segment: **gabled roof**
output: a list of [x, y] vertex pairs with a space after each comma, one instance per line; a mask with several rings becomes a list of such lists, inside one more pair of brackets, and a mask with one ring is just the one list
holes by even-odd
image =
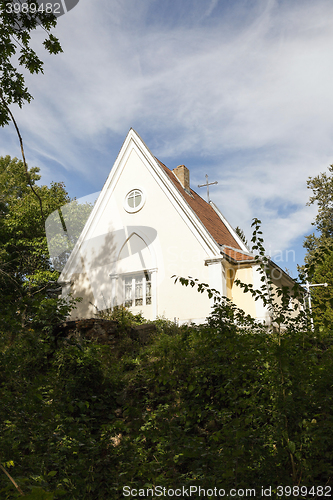
[[91, 213], [79, 238], [61, 274], [59, 280], [63, 282], [75, 267], [75, 260], [82, 244], [93, 225], [98, 214], [103, 206], [107, 201], [108, 191], [117, 181], [117, 179], [121, 173], [121, 169], [130, 150], [130, 145], [135, 148], [140, 157], [149, 164], [152, 169], [168, 190], [172, 187], [176, 189], [178, 198], [182, 200], [181, 206], [186, 212], [193, 225], [205, 240], [206, 244], [209, 244], [209, 240], [213, 243], [217, 251], [219, 247], [222, 255], [232, 262], [236, 263], [253, 260], [253, 256], [249, 254], [246, 247], [215, 205], [212, 202], [208, 203], [199, 196], [193, 189], [185, 190], [173, 171], [168, 168], [153, 155], [137, 133], [131, 128], [126, 137], [115, 162]]
[[[254, 259], [252, 255], [247, 255], [241, 247], [212, 206], [200, 197], [194, 190], [190, 189], [188, 194], [174, 173], [159, 160], [155, 157], [157, 161], [164, 171], [202, 223], [218, 245], [222, 246], [222, 252], [235, 261], [249, 261]], [[233, 248], [224, 248], [224, 246], [231, 247]]]

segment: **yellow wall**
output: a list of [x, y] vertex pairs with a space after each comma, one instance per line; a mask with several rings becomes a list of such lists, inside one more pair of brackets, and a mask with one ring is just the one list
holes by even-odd
[[244, 267], [239, 267], [233, 266], [229, 264], [226, 269], [226, 277], [227, 297], [238, 307], [242, 309], [245, 313], [250, 315], [255, 318], [256, 314], [255, 302], [250, 293], [244, 293], [242, 288], [235, 284], [236, 279], [248, 284], [253, 284], [253, 270], [252, 266]]

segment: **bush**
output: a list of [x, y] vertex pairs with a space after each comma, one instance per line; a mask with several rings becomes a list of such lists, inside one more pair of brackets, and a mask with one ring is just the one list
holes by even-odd
[[[16, 338], [11, 344], [2, 343], [0, 359], [0, 447], [2, 464], [12, 463], [11, 473], [25, 494], [38, 486], [56, 500], [62, 496], [57, 490], [65, 490], [65, 500], [123, 499], [123, 486], [146, 488], [158, 485], [174, 488], [197, 486], [204, 488], [256, 488], [273, 486], [272, 498], [278, 498], [275, 486], [331, 485], [333, 475], [333, 395], [331, 381], [333, 377], [333, 338], [330, 332], [313, 334], [302, 311], [296, 318], [289, 315], [287, 291], [283, 291], [282, 307], [274, 310], [275, 318], [285, 327], [271, 330], [258, 324], [206, 285], [190, 278], [181, 281], [215, 297], [215, 305], [205, 325], [180, 327], [162, 318], [156, 321], [156, 331], [147, 344], [132, 341], [131, 327], [142, 319], [121, 309], [112, 312], [111, 320], [120, 317], [124, 328], [117, 339], [117, 346], [99, 346], [87, 341], [78, 346], [64, 342], [59, 344], [51, 357], [47, 337], [35, 337], [32, 331]], [[0, 477], [0, 490], [4, 498], [15, 498], [16, 492], [3, 473]], [[259, 295], [270, 301], [270, 294], [261, 288]]]

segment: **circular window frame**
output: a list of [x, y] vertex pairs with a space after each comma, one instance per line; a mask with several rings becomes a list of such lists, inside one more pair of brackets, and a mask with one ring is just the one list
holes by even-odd
[[[145, 203], [146, 199], [145, 193], [143, 189], [140, 187], [136, 187], [127, 192], [127, 193], [124, 199], [124, 209], [129, 213], [135, 213], [141, 210]], [[130, 195], [133, 191], [138, 191], [141, 195], [141, 201], [138, 206], [134, 207], [130, 207], [128, 203], [128, 199]]]

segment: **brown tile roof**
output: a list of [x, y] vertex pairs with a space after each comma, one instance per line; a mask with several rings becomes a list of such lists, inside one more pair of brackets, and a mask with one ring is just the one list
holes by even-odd
[[254, 260], [254, 257], [250, 255], [245, 254], [234, 249], [224, 247], [222, 250], [227, 256], [236, 261], [244, 261], [248, 260], [250, 261]]
[[[242, 253], [239, 245], [223, 222], [210, 204], [203, 200], [196, 192], [191, 189], [190, 190], [191, 195], [186, 192], [177, 178], [172, 171], [156, 158], [156, 159], [164, 171], [200, 220], [213, 238], [220, 245], [225, 245], [233, 247], [235, 250], [227, 249], [222, 250], [230, 257], [235, 260], [252, 260], [252, 257]], [[235, 251], [237, 248], [240, 252]]]

